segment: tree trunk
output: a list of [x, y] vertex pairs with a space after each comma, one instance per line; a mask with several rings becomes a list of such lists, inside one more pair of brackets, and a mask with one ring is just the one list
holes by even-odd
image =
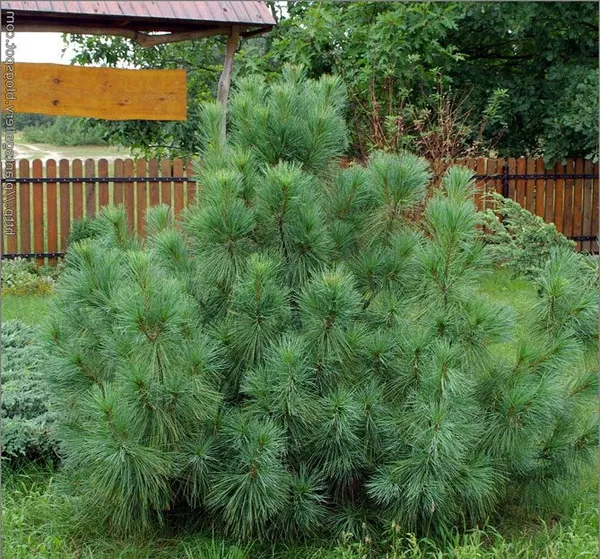
[[226, 137], [226, 115], [227, 103], [231, 80], [231, 75], [233, 63], [233, 57], [239, 42], [239, 26], [232, 26], [228, 38], [226, 48], [226, 53], [223, 70], [218, 83], [217, 102], [221, 104], [223, 111], [223, 117], [221, 133], [221, 139], [224, 144]]

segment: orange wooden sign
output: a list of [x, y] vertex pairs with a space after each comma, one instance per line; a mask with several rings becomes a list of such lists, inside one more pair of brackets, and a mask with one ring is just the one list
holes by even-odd
[[102, 68], [35, 63], [3, 64], [4, 93], [3, 98], [3, 109], [21, 113], [31, 113], [85, 117], [112, 120], [154, 120], [179, 121], [187, 119], [187, 91], [185, 70], [149, 70]]

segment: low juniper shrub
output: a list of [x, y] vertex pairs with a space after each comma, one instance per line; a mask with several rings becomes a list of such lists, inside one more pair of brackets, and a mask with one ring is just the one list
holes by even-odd
[[532, 278], [538, 275], [549, 259], [553, 250], [565, 249], [575, 251], [575, 241], [570, 240], [559, 232], [554, 224], [545, 222], [542, 218], [533, 214], [524, 208], [518, 203], [497, 193], [493, 193], [489, 196], [493, 206], [480, 214], [485, 233], [485, 240], [489, 248], [489, 253], [495, 263], [509, 268], [515, 275]]
[[56, 462], [58, 458], [58, 443], [54, 434], [55, 414], [49, 408], [50, 397], [49, 390], [44, 377], [44, 368], [47, 362], [47, 356], [44, 349], [39, 345], [39, 333], [32, 327], [15, 320], [3, 322], [1, 332], [2, 354], [2, 402], [0, 407], [2, 424], [2, 460], [16, 468], [32, 461], [43, 462]]

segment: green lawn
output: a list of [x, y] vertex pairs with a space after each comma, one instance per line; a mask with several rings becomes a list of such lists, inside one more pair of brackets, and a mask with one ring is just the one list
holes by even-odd
[[[596, 557], [598, 548], [597, 471], [591, 471], [583, 480], [579, 491], [572, 497], [564, 518], [558, 522], [510, 512], [497, 524], [497, 529], [488, 528], [456, 536], [443, 544], [401, 537], [386, 554], [358, 542], [351, 541], [335, 545], [329, 542], [315, 542], [310, 545], [291, 544], [274, 548], [257, 544], [245, 547], [215, 539], [209, 534], [193, 534], [171, 537], [167, 534], [156, 534], [139, 541], [110, 540], [96, 531], [96, 527], [79, 525], [76, 507], [56, 484], [53, 472], [45, 469], [23, 472], [3, 471], [2, 486], [3, 559], [81, 559], [85, 558], [170, 559], [198, 558], [207, 559], [375, 559], [429, 558], [482, 559], [571, 559]], [[525, 312], [535, 293], [535, 287], [527, 281], [512, 279], [509, 273], [500, 270], [481, 280], [481, 291], [494, 300], [515, 305], [517, 312]], [[39, 324], [47, 313], [51, 297], [32, 297], [4, 296], [2, 303], [2, 320], [17, 318], [29, 323]]]
[[512, 272], [507, 269], [499, 269], [484, 276], [480, 281], [480, 290], [496, 302], [511, 305], [519, 313], [523, 313], [528, 310], [533, 300], [535, 301], [536, 289], [533, 283], [524, 279], [512, 277]]
[[47, 313], [48, 307], [52, 297], [50, 296], [24, 296], [8, 294], [2, 294], [2, 321], [18, 319], [29, 324], [37, 324], [41, 323]]
[[2, 510], [4, 559], [28, 559], [33, 558], [56, 559], [111, 558], [143, 559], [252, 559], [368, 559], [373, 558], [400, 559], [404, 558], [507, 559], [571, 559], [596, 557], [598, 545], [597, 488], [597, 472], [590, 472], [589, 479], [583, 484], [579, 495], [573, 496], [578, 503], [561, 522], [547, 522], [531, 517], [507, 520], [496, 530], [488, 528], [456, 536], [444, 544], [416, 540], [409, 538], [398, 538], [392, 550], [386, 553], [377, 553], [374, 548], [355, 542], [340, 543], [320, 542], [273, 547], [259, 544], [244, 546], [212, 538], [210, 534], [185, 534], [174, 537], [156, 534], [137, 541], [110, 540], [96, 531], [94, 526], [80, 525], [77, 520], [77, 511], [72, 502], [55, 486], [52, 474], [46, 470], [15, 473], [3, 472]]

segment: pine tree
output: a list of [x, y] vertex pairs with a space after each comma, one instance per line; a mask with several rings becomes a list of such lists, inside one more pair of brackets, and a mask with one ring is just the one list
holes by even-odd
[[318, 533], [374, 533], [395, 521], [405, 530], [434, 534], [458, 523], [484, 521], [510, 499], [549, 507], [593, 457], [596, 439], [590, 401], [596, 385], [591, 352], [596, 336], [596, 295], [582, 282], [576, 255], [556, 253], [539, 279], [539, 296], [520, 335], [512, 308], [492, 303], [477, 292], [477, 279], [490, 267], [473, 200], [473, 174], [463, 168], [450, 168], [417, 225], [406, 214], [423, 197], [431, 177], [427, 162], [412, 155], [375, 153], [366, 165], [340, 169], [337, 161], [347, 144], [343, 113], [344, 93], [337, 79], [308, 80], [291, 68], [271, 87], [256, 79], [242, 81], [231, 103], [232, 134], [228, 144], [220, 143], [220, 111], [207, 106], [201, 127], [205, 148], [198, 173], [202, 186], [197, 201], [177, 224], [167, 207], [152, 208], [147, 217], [148, 238], [143, 242], [128, 231], [123, 210], [108, 209], [101, 217], [102, 235], [71, 246], [48, 333], [53, 392], [62, 420], [64, 473], [88, 511], [125, 533], [168, 522], [170, 511], [183, 510], [237, 538], [306, 538]]

